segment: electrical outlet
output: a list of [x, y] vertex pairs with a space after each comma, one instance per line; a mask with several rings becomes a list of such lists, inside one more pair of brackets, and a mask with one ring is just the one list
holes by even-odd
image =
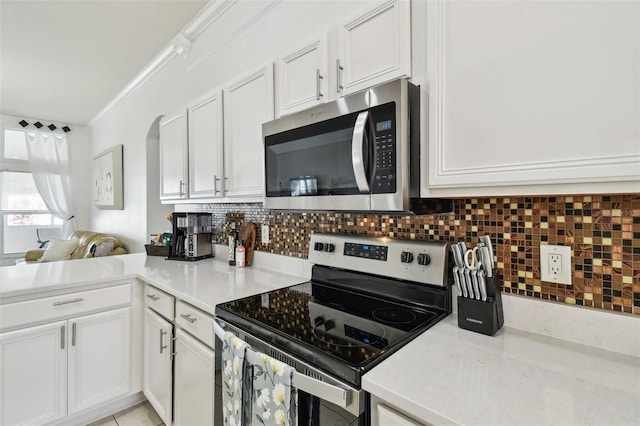
[[270, 241], [269, 236], [269, 226], [267, 225], [262, 225], [261, 230], [261, 243], [264, 244], [269, 244]]
[[572, 285], [571, 276], [571, 246], [547, 245], [540, 245], [540, 263], [541, 277], [542, 281], [551, 282], [561, 284]]

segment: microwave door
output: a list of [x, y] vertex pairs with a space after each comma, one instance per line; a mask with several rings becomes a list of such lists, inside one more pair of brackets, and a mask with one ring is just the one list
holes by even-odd
[[352, 148], [351, 152], [352, 156], [352, 164], [356, 182], [359, 192], [364, 193], [370, 193], [370, 188], [367, 173], [367, 164], [369, 156], [365, 156], [365, 151], [369, 149], [367, 137], [367, 130], [369, 111], [362, 111], [358, 116], [355, 123], [352, 140]]

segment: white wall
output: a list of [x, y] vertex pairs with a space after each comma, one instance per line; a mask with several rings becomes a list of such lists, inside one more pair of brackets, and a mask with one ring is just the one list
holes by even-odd
[[[188, 57], [176, 56], [138, 89], [93, 123], [90, 128], [91, 156], [95, 155], [117, 144], [123, 144], [124, 182], [124, 210], [101, 210], [91, 207], [91, 229], [115, 235], [126, 244], [130, 252], [142, 252], [147, 238], [147, 217], [153, 216], [153, 212], [147, 212], [147, 197], [159, 198], [159, 194], [154, 189], [150, 194], [147, 188], [146, 141], [151, 126], [157, 117], [185, 107], [192, 100], [208, 91], [226, 84], [272, 60], [278, 55], [302, 43], [316, 35], [329, 31], [332, 26], [361, 9], [371, 7], [371, 2], [355, 1], [284, 1], [271, 10], [267, 15], [258, 19], [228, 43], [189, 69]], [[194, 51], [202, 52], [208, 46], [202, 46], [203, 39], [212, 44], [220, 41], [216, 36], [225, 22], [216, 22], [205, 30], [193, 41]]]

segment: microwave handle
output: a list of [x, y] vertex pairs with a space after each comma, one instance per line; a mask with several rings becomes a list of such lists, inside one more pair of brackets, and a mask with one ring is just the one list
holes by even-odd
[[364, 161], [364, 154], [363, 149], [365, 134], [369, 111], [363, 111], [358, 116], [355, 123], [352, 139], [352, 163], [357, 186], [360, 192], [369, 192], [369, 188]]

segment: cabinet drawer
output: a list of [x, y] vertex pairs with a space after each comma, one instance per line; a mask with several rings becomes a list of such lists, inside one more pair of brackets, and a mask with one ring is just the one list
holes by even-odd
[[131, 304], [131, 283], [112, 287], [104, 288], [49, 297], [4, 305], [0, 305], [0, 322], [2, 329], [7, 329], [64, 318], [68, 318], [89, 312], [102, 310], [114, 307]]
[[210, 315], [182, 301], [178, 301], [176, 304], [176, 322], [180, 327], [212, 348], [214, 348], [213, 316]]
[[145, 285], [145, 305], [171, 321], [173, 321], [175, 317], [175, 309], [174, 305], [175, 299], [174, 297], [150, 285]]

